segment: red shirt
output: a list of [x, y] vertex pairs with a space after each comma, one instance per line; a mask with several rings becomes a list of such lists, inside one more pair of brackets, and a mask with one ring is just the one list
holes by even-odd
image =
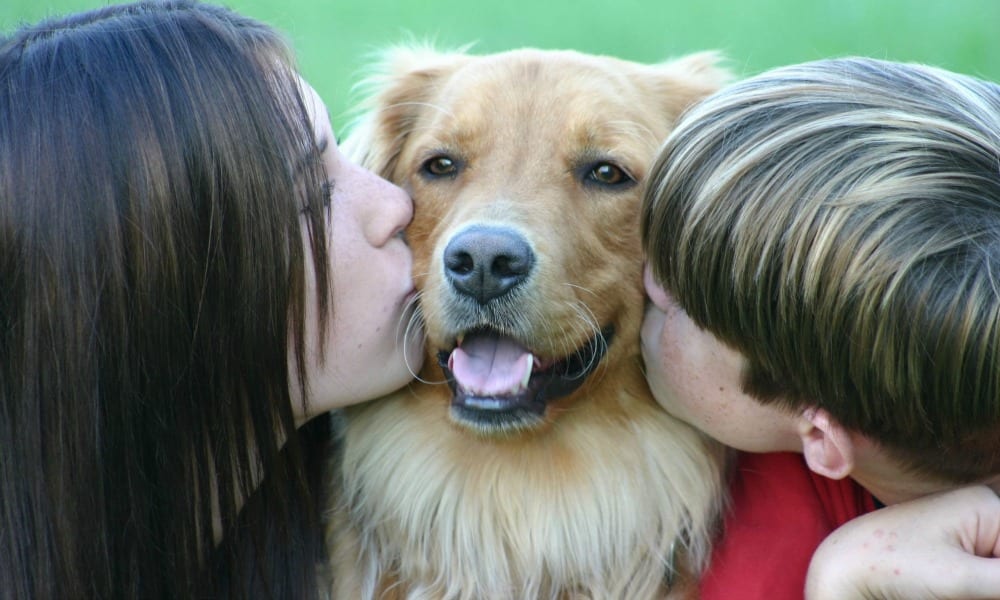
[[700, 584], [700, 599], [705, 600], [802, 600], [807, 569], [814, 550], [829, 533], [845, 522], [875, 509], [874, 497], [851, 479], [831, 480], [810, 471], [801, 455], [793, 453], [773, 453], [761, 454], [739, 453], [730, 485], [730, 506], [724, 520], [724, 531], [714, 547], [710, 565]]

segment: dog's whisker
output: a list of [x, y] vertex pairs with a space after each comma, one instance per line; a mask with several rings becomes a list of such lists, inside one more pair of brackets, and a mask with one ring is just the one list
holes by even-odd
[[[405, 326], [405, 330], [403, 334], [403, 344], [412, 335], [417, 335], [423, 337], [424, 322], [423, 311], [420, 301], [423, 292], [419, 292], [409, 301], [408, 306], [412, 306], [409, 318]], [[410, 361], [410, 357], [404, 353], [404, 357], [408, 371], [417, 382], [433, 385], [439, 385], [448, 383], [445, 379], [438, 381], [431, 380], [421, 377], [418, 370], [414, 369]]]
[[[579, 317], [579, 323], [591, 331], [588, 339], [594, 340], [598, 347], [590, 349], [586, 354], [588, 355], [588, 363], [582, 373], [587, 373], [592, 371], [596, 368], [595, 361], [599, 360], [598, 356], [605, 356], [608, 349], [607, 340], [602, 334], [599, 321], [590, 308], [590, 307], [583, 303], [574, 303], [572, 307]], [[582, 348], [576, 350], [576, 355], [581, 356], [586, 351]]]
[[[438, 104], [428, 102], [410, 101], [408, 102], [398, 102], [393, 104], [389, 104], [378, 108], [378, 112], [385, 112], [394, 111], [400, 108], [411, 107], [421, 108], [422, 107], [429, 108], [446, 116], [454, 116], [454, 113], [450, 110]], [[411, 129], [416, 131], [416, 128]]]
[[[406, 318], [401, 320], [397, 329], [397, 341], [405, 348], [409, 347], [408, 341], [414, 336], [420, 336], [422, 339], [423, 323], [422, 312], [416, 294], [407, 304], [404, 314]], [[404, 360], [408, 371], [414, 378], [418, 378], [418, 372], [411, 363], [409, 353], [404, 351]]]
[[596, 292], [586, 287], [569, 282], [564, 282], [563, 285], [583, 291], [596, 296]]

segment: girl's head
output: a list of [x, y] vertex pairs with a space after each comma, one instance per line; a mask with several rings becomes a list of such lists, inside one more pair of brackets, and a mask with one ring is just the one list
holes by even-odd
[[[401, 191], [348, 164], [338, 153], [322, 102], [299, 77], [286, 43], [272, 28], [222, 8], [181, 0], [123, 5], [46, 21], [0, 39], [0, 447], [0, 484], [8, 527], [0, 527], [0, 567], [23, 573], [24, 596], [70, 596], [172, 590], [180, 597], [211, 549], [218, 518], [227, 527], [263, 472], [274, 472], [281, 443], [293, 438], [294, 420], [402, 386], [410, 376], [397, 335], [407, 324], [405, 310], [410, 291], [409, 254], [398, 234], [410, 218], [410, 201]], [[280, 476], [291, 482], [271, 516], [278, 528], [308, 501], [304, 478], [294, 467]]]
[[414, 302], [410, 252], [403, 240], [403, 228], [412, 218], [412, 202], [402, 190], [349, 161], [339, 150], [324, 105], [314, 90], [303, 81], [303, 94], [331, 188], [332, 220], [327, 222], [328, 233], [332, 238], [329, 281], [333, 289], [333, 313], [331, 322], [323, 328], [320, 306], [310, 298], [318, 292], [311, 256], [306, 255], [308, 302], [305, 317], [306, 330], [304, 352], [308, 385], [308, 402], [303, 404], [300, 386], [292, 386], [293, 402], [299, 419], [388, 393], [406, 383], [420, 367], [423, 356], [420, 324], [411, 314]]

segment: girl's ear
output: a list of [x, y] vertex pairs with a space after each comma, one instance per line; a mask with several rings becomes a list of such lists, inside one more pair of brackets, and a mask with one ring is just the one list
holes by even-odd
[[803, 455], [808, 466], [813, 472], [832, 479], [842, 479], [851, 474], [855, 465], [855, 448], [853, 439], [850, 433], [826, 411], [821, 409], [809, 409], [804, 412], [799, 432], [802, 443]]

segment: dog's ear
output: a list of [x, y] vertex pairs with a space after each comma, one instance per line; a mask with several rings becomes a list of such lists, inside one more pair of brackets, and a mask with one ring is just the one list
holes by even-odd
[[654, 73], [652, 79], [654, 87], [653, 92], [663, 105], [671, 119], [675, 119], [683, 110], [719, 89], [734, 78], [732, 72], [723, 65], [725, 61], [721, 53], [716, 51], [703, 51], [671, 60], [652, 66]]
[[340, 148], [351, 159], [383, 177], [390, 178], [400, 153], [418, 117], [422, 112], [432, 108], [433, 93], [441, 82], [471, 58], [463, 50], [443, 52], [426, 45], [395, 46], [383, 51], [372, 67], [371, 74], [358, 85], [365, 98], [360, 105], [361, 113], [349, 128], [349, 133]]

